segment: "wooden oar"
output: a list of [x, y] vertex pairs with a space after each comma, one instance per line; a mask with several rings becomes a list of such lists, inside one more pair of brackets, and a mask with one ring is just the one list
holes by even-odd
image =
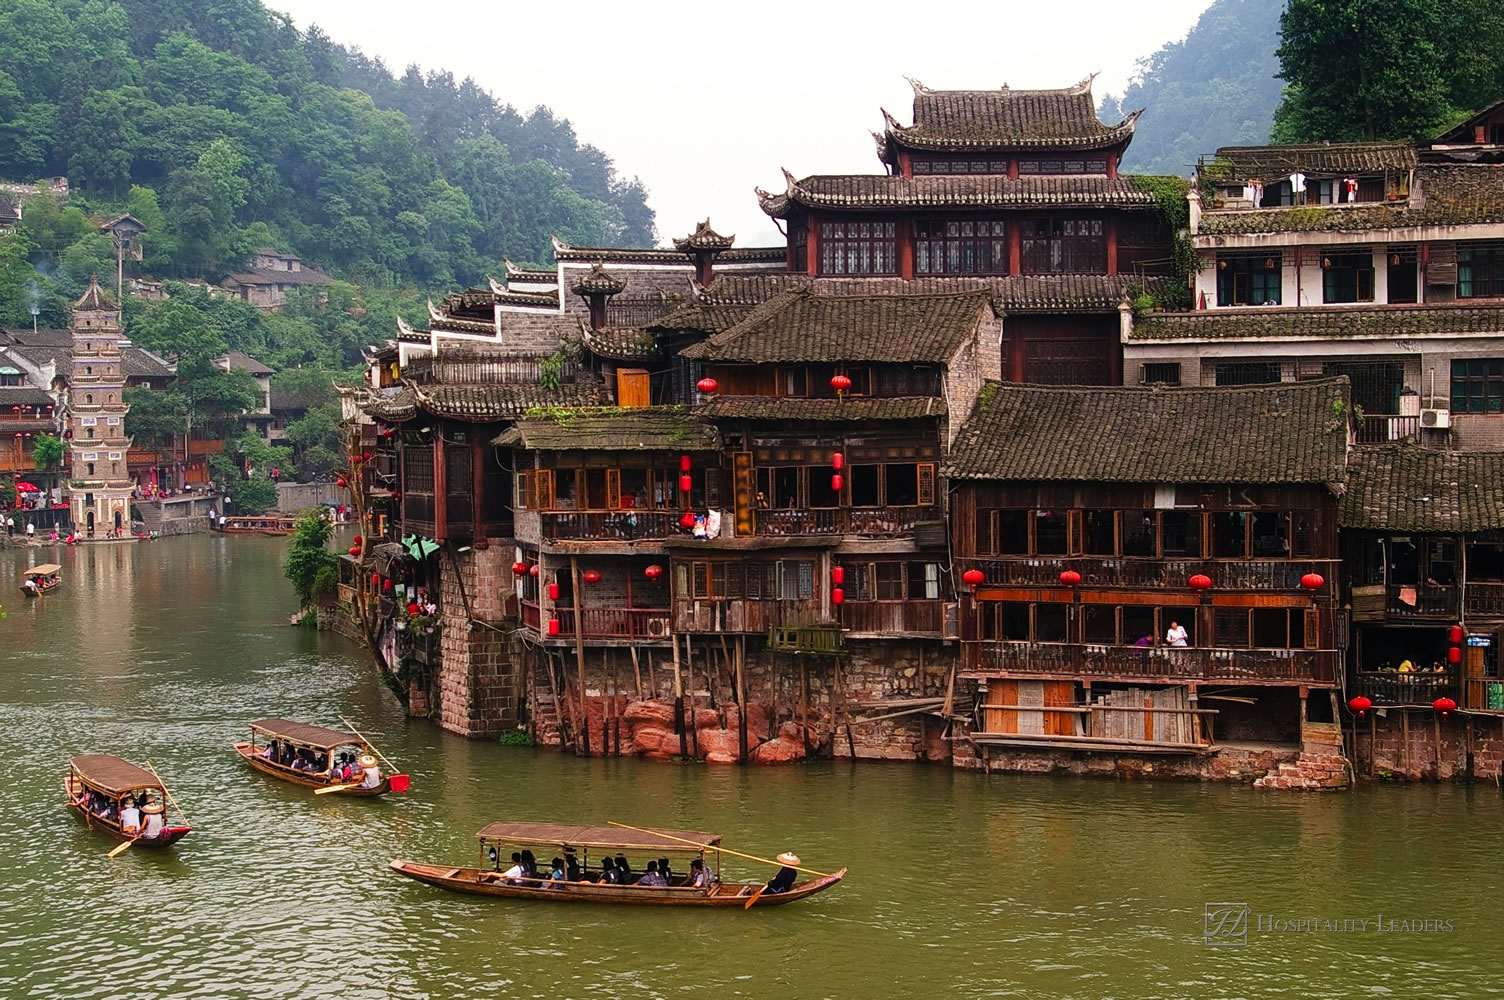
[[139, 833], [137, 836], [120, 844], [109, 852], [107, 857], [113, 859], [131, 847], [140, 837]]
[[172, 796], [164, 781], [151, 763], [147, 761], [147, 767], [160, 783], [163, 792], [168, 801], [177, 812], [182, 823], [186, 827], [190, 826], [185, 815], [176, 801]]
[[387, 758], [376, 748], [374, 744], [357, 731], [351, 723], [344, 717], [340, 715], [339, 719], [343, 723], [350, 729], [351, 733], [359, 739], [378, 757], [394, 771], [397, 770], [397, 766]]
[[345, 784], [330, 785], [318, 788], [314, 790], [314, 795], [320, 795], [336, 793], [346, 791], [355, 788], [362, 787], [357, 783], [343, 783]]
[[615, 821], [608, 821], [609, 825], [655, 836], [693, 846], [703, 851], [715, 851], [780, 868], [787, 867], [822, 878], [831, 878], [831, 875], [794, 865], [785, 865], [781, 862], [742, 853], [719, 846], [707, 847], [703, 844], [660, 831], [635, 827]]
[[768, 885], [764, 884], [748, 899], [744, 906], [744, 910], [749, 909], [763, 893], [766, 889]]
[[407, 774], [399, 772], [397, 766], [382, 754], [371, 742], [355, 729], [342, 715], [340, 719], [351, 731], [355, 735], [390, 768], [391, 773], [387, 775], [388, 786], [392, 791], [405, 795], [410, 787], [410, 778]]

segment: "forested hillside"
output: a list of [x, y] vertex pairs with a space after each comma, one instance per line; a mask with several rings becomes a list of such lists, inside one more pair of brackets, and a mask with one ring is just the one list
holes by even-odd
[[158, 277], [219, 276], [242, 261], [248, 249], [267, 243], [290, 249], [344, 277], [361, 281], [438, 287], [475, 282], [502, 257], [548, 260], [550, 232], [578, 242], [651, 243], [654, 223], [640, 183], [618, 179], [606, 154], [578, 142], [569, 126], [541, 107], [525, 117], [467, 80], [457, 84], [448, 73], [391, 75], [381, 63], [340, 47], [315, 29], [301, 32], [254, 0], [4, 0], [0, 16], [0, 177], [16, 180], [62, 174], [97, 207], [156, 204], [161, 215], [148, 240], [147, 270]]
[[1277, 78], [1280, 16], [1286, 0], [1215, 0], [1184, 39], [1166, 45], [1139, 63], [1139, 72], [1120, 95], [1105, 95], [1099, 108], [1102, 120], [1114, 123], [1137, 108], [1145, 109], [1125, 158], [1124, 169], [1137, 173], [1189, 175], [1198, 157], [1224, 145], [1257, 144], [1267, 141], [1274, 112], [1280, 101], [1282, 82]]

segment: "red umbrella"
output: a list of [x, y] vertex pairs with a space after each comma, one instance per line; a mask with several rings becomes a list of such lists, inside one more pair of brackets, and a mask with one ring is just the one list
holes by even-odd
[[16, 488], [18, 492], [25, 493], [34, 493], [39, 491], [37, 486], [29, 482], [21, 481], [16, 483]]

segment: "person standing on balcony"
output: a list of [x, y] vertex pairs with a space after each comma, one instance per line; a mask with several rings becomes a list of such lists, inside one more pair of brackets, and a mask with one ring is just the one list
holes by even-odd
[[1165, 640], [1167, 644], [1173, 647], [1186, 647], [1188, 643], [1188, 635], [1187, 630], [1176, 621], [1172, 620], [1166, 634]]

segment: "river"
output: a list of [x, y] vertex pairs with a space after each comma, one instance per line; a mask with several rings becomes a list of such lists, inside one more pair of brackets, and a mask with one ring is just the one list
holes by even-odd
[[[832, 997], [1476, 997], [1501, 993], [1493, 966], [1501, 907], [1501, 793], [1495, 785], [1375, 787], [1321, 797], [1222, 786], [976, 775], [938, 767], [820, 762], [785, 768], [745, 769], [592, 759], [465, 740], [406, 719], [354, 645], [285, 623], [294, 603], [279, 570], [285, 539], [197, 536], [61, 551], [65, 587], [36, 601], [6, 591], [1, 689], [9, 785], [0, 801], [0, 997], [776, 997], [786, 1000]], [[764, 854], [792, 848], [818, 870], [851, 867], [847, 882], [788, 908], [714, 911], [524, 904], [456, 896], [400, 878], [385, 868], [391, 857], [473, 864], [476, 829], [495, 818], [642, 824], [717, 831], [729, 846]], [[346, 714], [413, 776], [413, 794], [368, 801], [321, 797], [251, 772], [229, 749], [247, 720], [269, 714], [331, 724]], [[110, 751], [159, 768], [196, 830], [174, 850], [105, 855], [115, 843], [63, 808], [60, 782], [70, 755]], [[1246, 946], [1208, 947], [1204, 937], [1206, 903], [1249, 903]], [[0, 579], [55, 557], [50, 550], [0, 550]], [[1313, 918], [1353, 922], [1301, 931], [1286, 922]], [[728, 878], [765, 874], [729, 861]]]

